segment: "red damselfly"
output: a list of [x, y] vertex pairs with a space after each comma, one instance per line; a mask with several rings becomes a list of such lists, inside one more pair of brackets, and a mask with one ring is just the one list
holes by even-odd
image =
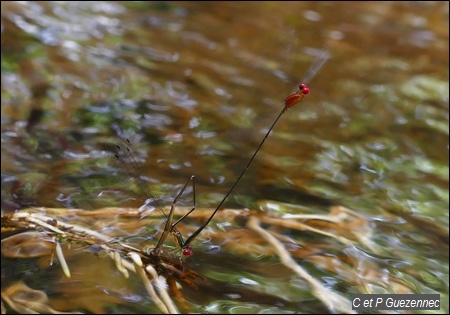
[[[183, 187], [173, 201], [168, 214], [164, 213], [156, 198], [152, 195], [149, 183], [142, 178], [136, 171], [141, 161], [137, 156], [132, 153], [129, 147], [129, 143], [124, 145], [108, 143], [105, 147], [106, 150], [114, 154], [113, 159], [118, 163], [118, 167], [124, 171], [125, 175], [123, 175], [126, 182], [132, 190], [138, 190], [147, 194], [147, 200], [143, 206], [153, 203], [155, 208], [159, 211], [164, 221], [164, 229], [159, 239], [157, 244], [150, 252], [156, 254], [160, 253], [163, 244], [169, 234], [173, 235], [176, 242], [183, 252], [184, 256], [189, 256], [193, 254], [191, 243], [203, 230], [211, 221], [215, 215], [222, 207], [244, 175], [258, 153], [274, 127], [280, 118], [286, 111], [304, 98], [304, 96], [310, 93], [310, 89], [307, 85], [317, 74], [329, 58], [329, 53], [327, 49], [322, 49], [315, 57], [315, 58], [299, 84], [298, 89], [289, 95], [284, 100], [284, 106], [270, 127], [262, 140], [246, 165], [236, 180], [204, 224], [202, 225], [185, 240], [177, 229], [176, 226], [194, 210], [196, 206], [195, 193], [195, 177], [192, 175]], [[193, 189], [193, 206], [187, 213], [174, 222], [174, 216], [175, 206], [191, 181]]]

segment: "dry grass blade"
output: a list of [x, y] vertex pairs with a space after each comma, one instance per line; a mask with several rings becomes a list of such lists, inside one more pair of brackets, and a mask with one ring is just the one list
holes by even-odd
[[[170, 313], [167, 307], [160, 298], [157, 294], [152, 284], [157, 278], [155, 277], [156, 271], [152, 268], [148, 268], [153, 276], [152, 280], [149, 280], [148, 276], [144, 270], [143, 263], [141, 259], [139, 254], [132, 252], [128, 254], [134, 263], [135, 269], [137, 273], [141, 279], [148, 293], [152, 298], [155, 303], [162, 312], [166, 314]], [[153, 273], [154, 270], [154, 275]]]
[[58, 258], [62, 269], [66, 277], [69, 278], [71, 277], [70, 271], [67, 263], [62, 250], [60, 243], [57, 241], [56, 240], [55, 248], [56, 254]]

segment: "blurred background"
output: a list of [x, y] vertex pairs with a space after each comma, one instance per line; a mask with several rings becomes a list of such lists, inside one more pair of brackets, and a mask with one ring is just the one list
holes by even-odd
[[[326, 49], [331, 57], [309, 84], [311, 93], [283, 115], [252, 165], [224, 207], [241, 209], [247, 208], [268, 213], [327, 214], [331, 205], [342, 205], [368, 218], [373, 224], [372, 240], [386, 251], [374, 261], [408, 284], [414, 293], [440, 293], [444, 312], [448, 312], [448, 179], [449, 31], [448, 2], [93, 2], [2, 2], [1, 124], [2, 214], [29, 207], [43, 207], [93, 209], [106, 206], [140, 206], [120, 193], [107, 193], [113, 175], [103, 173], [93, 154], [101, 142], [129, 138], [145, 160], [144, 173], [155, 183], [155, 194], [169, 203], [191, 175], [195, 174], [197, 206], [201, 208], [216, 206], [241, 172], [266, 132], [283, 107], [283, 99], [294, 90], [316, 56]], [[206, 299], [194, 298], [200, 312], [327, 312], [316, 299], [306, 298], [308, 289], [295, 281], [288, 285], [290, 293], [283, 297], [289, 304], [236, 303], [226, 291]], [[233, 270], [233, 276], [224, 281], [243, 286], [245, 258], [218, 251], [220, 259], [210, 258], [204, 249], [209, 243], [197, 244], [201, 272]], [[342, 293], [365, 293], [353, 289], [336, 274], [316, 269], [312, 263], [309, 268], [332, 289]], [[245, 269], [246, 276], [266, 289], [278, 285], [258, 274], [269, 263], [262, 257], [260, 262]], [[150, 302], [141, 287], [139, 309], [122, 307], [125, 312], [147, 312]], [[273, 271], [280, 275], [280, 285], [286, 286], [286, 273]], [[404, 270], [405, 266], [420, 271], [413, 276]], [[179, 204], [189, 205], [192, 199], [188, 194]], [[23, 269], [12, 274], [24, 278]], [[35, 273], [26, 272], [29, 281]], [[125, 306], [132, 302], [123, 297]]]

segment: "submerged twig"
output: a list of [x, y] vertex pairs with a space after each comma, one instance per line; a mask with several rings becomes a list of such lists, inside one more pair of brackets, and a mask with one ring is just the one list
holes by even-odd
[[305, 224], [300, 222], [282, 220], [282, 219], [271, 218], [269, 217], [265, 217], [261, 220], [265, 223], [273, 224], [276, 225], [280, 225], [291, 228], [299, 230], [306, 230], [319, 234], [336, 239], [345, 245], [349, 245], [352, 244], [349, 240], [343, 237], [324, 231], [318, 229]]
[[[123, 274], [126, 279], [129, 275], [128, 270], [138, 274], [147, 291], [159, 309], [164, 313], [179, 313], [174, 303], [167, 292], [167, 285], [165, 282], [164, 277], [178, 276], [180, 281], [183, 281], [183, 275], [185, 271], [181, 269], [178, 265], [172, 265], [170, 259], [166, 259], [164, 255], [155, 256], [143, 251], [123, 243], [114, 238], [102, 234], [93, 230], [73, 224], [65, 223], [52, 217], [41, 214], [22, 211], [11, 215], [6, 215], [2, 217], [2, 225], [21, 229], [42, 231], [46, 235], [52, 235], [54, 240], [48, 240], [42, 239], [43, 242], [54, 242], [56, 248], [54, 248], [62, 269], [66, 277], [70, 278], [71, 274], [61, 246], [61, 242], [65, 242], [69, 244], [73, 242], [83, 245], [99, 245], [115, 263], [117, 270]], [[195, 273], [187, 272], [187, 282], [190, 286], [192, 281], [188, 278], [196, 275]], [[164, 272], [169, 269], [176, 272], [165, 273]], [[145, 257], [145, 263], [141, 259]], [[157, 291], [153, 290], [156, 286]], [[127, 260], [128, 257], [131, 261]]]
[[[108, 208], [89, 211], [62, 209], [33, 208], [2, 216], [2, 227], [22, 230], [40, 231], [27, 238], [32, 240], [22, 249], [17, 249], [17, 242], [26, 242], [26, 238], [22, 237], [11, 243], [11, 253], [9, 257], [32, 257], [37, 257], [34, 252], [24, 250], [33, 247], [32, 241], [39, 240], [43, 244], [50, 244], [42, 256], [55, 254], [63, 266], [65, 259], [61, 249], [62, 244], [76, 244], [91, 247], [94, 254], [100, 249], [114, 261], [115, 267], [125, 278], [129, 276], [129, 272], [137, 273], [145, 288], [162, 313], [178, 313], [178, 307], [184, 310], [189, 308], [183, 295], [177, 287], [177, 282], [197, 289], [199, 275], [191, 270], [185, 269], [179, 259], [163, 253], [157, 255], [134, 246], [115, 236], [123, 237], [123, 231], [133, 233], [146, 226], [154, 219], [150, 216], [140, 219], [140, 213], [134, 209], [122, 208]], [[376, 247], [371, 239], [373, 231], [370, 219], [357, 215], [351, 210], [337, 206], [332, 208], [329, 215], [301, 215], [286, 220], [285, 215], [263, 214], [257, 211], [224, 209], [218, 212], [216, 219], [223, 222], [240, 222], [243, 218], [247, 221], [249, 229], [226, 229], [226, 236], [217, 231], [210, 234], [212, 242], [219, 240], [223, 247], [227, 247], [235, 252], [241, 251], [244, 255], [255, 254], [255, 251], [249, 250], [248, 243], [236, 241], [243, 237], [248, 241], [251, 235], [256, 236], [252, 247], [267, 255], [267, 249], [263, 246], [267, 241], [273, 249], [270, 253], [279, 256], [282, 263], [310, 284], [312, 293], [330, 309], [340, 312], [351, 312], [350, 302], [338, 294], [331, 291], [296, 263], [294, 258], [304, 258], [332, 272], [346, 271], [343, 277], [348, 281], [358, 283], [362, 272], [367, 272], [366, 267], [356, 274], [351, 272], [350, 267], [360, 261], [351, 259], [357, 254], [346, 255], [348, 264], [337, 268], [335, 262], [340, 258], [321, 255], [330, 248], [329, 240], [339, 240], [331, 243], [341, 248], [343, 243], [347, 250], [353, 249], [362, 244], [368, 247]], [[327, 236], [318, 246], [299, 239], [295, 234], [284, 234], [284, 228]], [[209, 210], [192, 212], [192, 217], [201, 220], [209, 216]], [[190, 209], [178, 207], [176, 216], [182, 216]], [[95, 229], [105, 230], [93, 230], [80, 224], [88, 225], [91, 220], [95, 225]], [[272, 225], [269, 231], [262, 229], [260, 223]], [[70, 224], [59, 219], [71, 217]], [[101, 233], [113, 233], [120, 230], [120, 235], [114, 234], [106, 235]], [[292, 245], [290, 253], [285, 243]], [[194, 228], [187, 224], [182, 227], [188, 229]], [[363, 236], [366, 242], [360, 241]], [[372, 278], [379, 274], [375, 273]]]
[[314, 296], [323, 302], [330, 310], [334, 309], [344, 313], [354, 313], [351, 308], [351, 301], [340, 295], [325, 288], [323, 284], [318, 281], [299, 265], [298, 265], [285, 248], [273, 235], [259, 226], [260, 220], [254, 216], [251, 216], [248, 221], [247, 226], [251, 229], [255, 231], [275, 248], [276, 252], [280, 258], [281, 262], [288, 268], [296, 273], [310, 284]]

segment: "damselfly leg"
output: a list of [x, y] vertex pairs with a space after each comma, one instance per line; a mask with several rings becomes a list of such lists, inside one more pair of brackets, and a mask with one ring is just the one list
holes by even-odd
[[[196, 209], [196, 204], [195, 177], [192, 175], [178, 193], [172, 202], [169, 212], [166, 214], [162, 208], [160, 199], [155, 196], [153, 184], [150, 183], [150, 179], [143, 175], [141, 171], [144, 160], [131, 149], [131, 143], [127, 138], [126, 143], [119, 144], [110, 142], [102, 144], [102, 151], [106, 152], [110, 161], [114, 161], [111, 166], [116, 176], [136, 198], [143, 203], [139, 210], [143, 216], [157, 210], [157, 214], [164, 226], [162, 233], [158, 240], [157, 245], [150, 251], [154, 254], [160, 254], [163, 244], [169, 234], [173, 236], [176, 243], [183, 251], [184, 256], [190, 256], [192, 251], [190, 246], [185, 246], [182, 234], [175, 228], [179, 223]], [[174, 222], [174, 217], [176, 206], [182, 196], [191, 182], [192, 184], [192, 198], [193, 206], [188, 212]]]
[[[195, 210], [196, 205], [195, 190], [195, 177], [193, 174], [183, 187], [175, 198], [171, 206], [170, 211], [167, 217], [165, 226], [162, 234], [159, 239], [157, 244], [153, 250], [156, 254], [159, 252], [162, 245], [169, 234], [173, 235], [177, 244], [183, 249], [183, 253], [186, 257], [192, 255], [192, 248], [189, 246], [184, 246], [184, 241], [181, 233], [176, 229], [176, 225], [179, 223], [191, 213]], [[192, 180], [193, 196], [193, 207], [184, 215], [176, 221], [172, 223], [176, 205], [188, 185]]]

